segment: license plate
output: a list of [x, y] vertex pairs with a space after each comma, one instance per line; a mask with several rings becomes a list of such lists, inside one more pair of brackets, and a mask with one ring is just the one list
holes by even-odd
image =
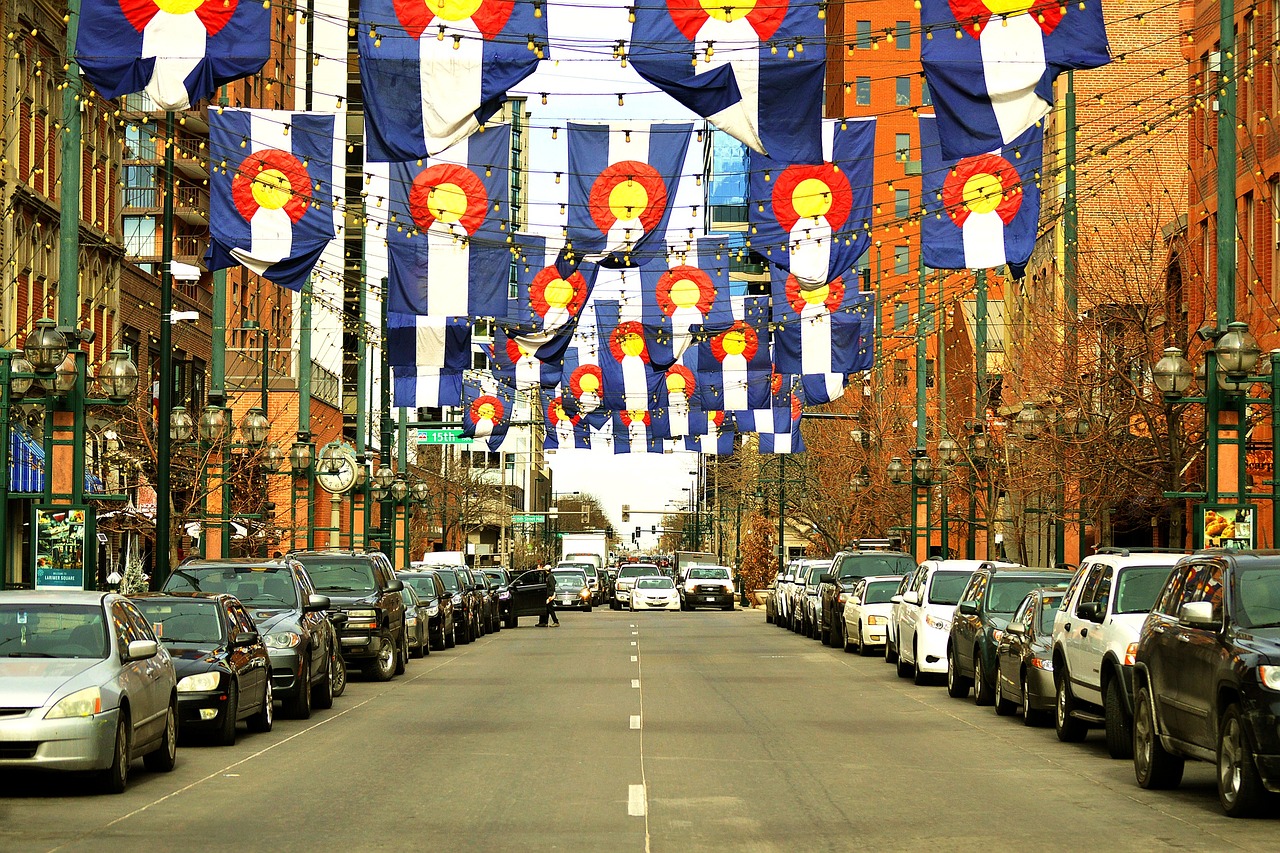
[[705, 596], [705, 600], [708, 601], [714, 601], [716, 596], [712, 596], [708, 595], [709, 596]]

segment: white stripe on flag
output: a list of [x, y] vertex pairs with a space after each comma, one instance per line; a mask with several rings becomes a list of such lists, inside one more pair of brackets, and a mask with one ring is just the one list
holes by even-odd
[[[818, 305], [817, 316], [807, 317], [802, 315], [800, 322], [801, 340], [801, 372], [805, 374], [817, 374], [832, 372], [832, 317], [825, 305]], [[807, 305], [805, 309], [806, 314], [813, 309]]]
[[992, 20], [990, 25], [982, 29], [979, 38], [987, 93], [1004, 141], [1009, 143], [1047, 113], [1051, 106], [1036, 94], [1035, 89], [1046, 68], [1043, 32], [1031, 14], [1018, 14], [1002, 19], [1000, 26]]
[[[421, 93], [424, 141], [428, 152], [436, 155], [479, 128], [473, 114], [482, 101], [481, 84], [483, 73], [483, 54], [485, 41], [470, 17], [459, 21], [448, 21], [446, 38], [442, 40], [426, 32], [419, 40], [420, 65], [419, 69]], [[455, 32], [460, 38], [454, 39]]]
[[437, 221], [428, 230], [425, 235], [428, 242], [427, 297], [428, 312], [434, 316], [469, 316], [468, 282], [469, 278], [469, 241], [453, 235], [448, 226]]

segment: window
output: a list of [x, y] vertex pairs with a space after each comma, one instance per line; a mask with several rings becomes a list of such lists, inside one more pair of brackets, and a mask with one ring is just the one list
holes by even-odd
[[855, 97], [855, 103], [858, 105], [870, 105], [871, 101], [871, 78], [868, 76], [861, 76], [856, 78]]
[[124, 207], [157, 207], [157, 193], [155, 175], [155, 168], [151, 166], [125, 166], [124, 171]]
[[895, 48], [899, 50], [909, 50], [911, 47], [911, 25], [909, 21], [897, 21], [895, 25]]
[[910, 77], [897, 77], [895, 81], [895, 104], [898, 106], [910, 106], [911, 102], [911, 81]]
[[157, 254], [156, 249], [156, 223], [154, 217], [142, 217], [124, 216], [123, 221], [123, 233], [126, 256], [131, 258], [146, 257], [153, 257]]
[[904, 246], [894, 246], [894, 268], [895, 274], [901, 275], [905, 275], [910, 272], [909, 253], [908, 247]]
[[898, 161], [903, 162], [908, 162], [911, 158], [911, 138], [910, 134], [904, 133], [895, 134], [895, 156]]
[[902, 220], [910, 216], [910, 194], [909, 190], [899, 189], [895, 189], [894, 193], [895, 197], [895, 215]]
[[922, 75], [921, 84], [921, 103], [925, 106], [932, 106], [932, 101], [931, 92], [927, 80]]
[[868, 20], [860, 20], [856, 22], [856, 32], [855, 45], [857, 49], [866, 50], [871, 48], [871, 22]]
[[[925, 365], [926, 371], [925, 384], [927, 388], [935, 387], [935, 363], [934, 359], [926, 359]], [[931, 306], [929, 306], [930, 310], [931, 312]]]
[[909, 323], [909, 311], [908, 306], [904, 303], [897, 303], [894, 307], [894, 330], [899, 331], [905, 329]]
[[905, 358], [899, 358], [894, 360], [894, 384], [898, 387], [908, 387], [910, 374], [908, 362]]

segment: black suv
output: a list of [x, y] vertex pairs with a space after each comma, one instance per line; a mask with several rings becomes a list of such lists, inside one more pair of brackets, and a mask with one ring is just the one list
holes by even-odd
[[949, 695], [955, 698], [966, 697], [972, 684], [976, 705], [992, 705], [995, 698], [997, 664], [996, 647], [1014, 612], [1031, 591], [1040, 588], [1066, 588], [1073, 576], [1073, 572], [1060, 569], [1013, 567], [987, 563], [974, 572], [961, 595], [952, 620], [948, 642], [947, 684]]
[[476, 609], [478, 599], [469, 588], [471, 584], [469, 573], [463, 566], [437, 566], [432, 569], [441, 580], [451, 600], [454, 626], [454, 639], [456, 644], [466, 644], [479, 637], [479, 617]]
[[863, 539], [852, 548], [838, 552], [833, 558], [830, 571], [821, 574], [818, 591], [820, 614], [816, 635], [826, 644], [835, 647], [844, 647], [843, 608], [847, 595], [861, 577], [910, 574], [916, 567], [916, 561], [910, 554], [886, 547], [876, 547]]
[[413, 587], [418, 594], [428, 619], [428, 638], [431, 650], [439, 650], [455, 647], [455, 634], [452, 595], [445, 587], [440, 577], [430, 569], [422, 571], [400, 572], [398, 576], [402, 582]]
[[512, 601], [512, 593], [510, 588], [512, 580], [511, 576], [507, 570], [494, 567], [483, 569], [491, 584], [496, 586], [499, 609], [499, 615], [502, 627], [512, 628], [516, 627], [516, 618]]
[[1174, 788], [1180, 784], [1186, 758], [1216, 762], [1219, 800], [1229, 816], [1251, 816], [1270, 806], [1268, 792], [1280, 792], [1280, 552], [1213, 551], [1188, 556], [1174, 567], [1141, 629], [1135, 663], [1134, 762], [1137, 781], [1144, 788]]
[[342, 611], [348, 618], [339, 633], [343, 657], [349, 665], [367, 668], [367, 675], [378, 681], [386, 681], [404, 672], [409, 655], [408, 639], [405, 624], [405, 608], [400, 594], [403, 584], [397, 577], [387, 557], [379, 552], [335, 551], [295, 551], [289, 556], [304, 566], [318, 592], [328, 595], [334, 607]]
[[244, 559], [210, 560], [191, 558], [179, 565], [166, 580], [162, 591], [168, 593], [202, 592], [233, 594], [250, 614], [267, 648], [270, 664], [273, 695], [282, 701], [284, 713], [303, 720], [310, 717], [312, 708], [327, 709], [332, 706], [337, 640], [333, 627], [325, 613], [331, 605], [329, 598], [317, 592], [302, 565], [291, 559], [276, 561]]

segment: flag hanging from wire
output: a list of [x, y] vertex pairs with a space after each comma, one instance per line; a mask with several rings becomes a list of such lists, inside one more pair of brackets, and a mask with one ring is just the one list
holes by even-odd
[[639, 0], [631, 6], [634, 22], [627, 56], [641, 76], [686, 107], [755, 150], [791, 162], [817, 162], [822, 159], [819, 136], [825, 64], [825, 6], [786, 0], [724, 4], [691, 0]]
[[995, 268], [1007, 264], [1013, 277], [1021, 279], [1035, 244], [1039, 217], [1043, 130], [1036, 124], [1009, 144], [988, 153], [948, 160], [940, 149], [940, 123], [931, 116], [920, 116], [923, 196], [922, 247], [924, 264], [935, 269], [968, 269]]
[[841, 276], [821, 288], [803, 289], [793, 276], [775, 267], [773, 271], [773, 304], [774, 308], [773, 357], [775, 370], [781, 373], [799, 375], [804, 388], [806, 401], [812, 404], [827, 403], [842, 396], [849, 374], [869, 369], [873, 358], [873, 329], [870, 319], [872, 295], [847, 290]]
[[145, 91], [157, 111], [185, 110], [213, 95], [219, 86], [259, 73], [271, 54], [271, 9], [259, 0], [185, 0], [176, 3], [163, 0], [82, 0], [76, 43], [76, 58], [86, 79], [107, 99]]
[[706, 410], [744, 410], [762, 407], [768, 389], [765, 383], [771, 369], [768, 297], [733, 297], [735, 321], [726, 329], [701, 329], [697, 359], [700, 406]]
[[680, 358], [692, 342], [692, 328], [706, 325], [723, 327], [732, 321], [728, 267], [730, 253], [722, 238], [708, 237], [698, 239], [692, 251], [672, 254], [666, 261], [655, 260], [641, 267], [641, 276], [646, 279], [643, 289], [645, 327], [652, 330], [650, 352], [652, 360], [659, 365], [672, 365]]
[[654, 435], [651, 426], [651, 413], [647, 410], [637, 410], [623, 409], [614, 413], [613, 423], [612, 442], [614, 454], [647, 453], [663, 453], [663, 440]]
[[414, 160], [439, 153], [475, 132], [503, 106], [508, 90], [530, 75], [547, 53], [547, 21], [542, 2], [516, 2], [512, 0], [469, 0], [463, 3], [414, 0], [361, 0], [359, 30], [359, 62], [366, 120], [367, 156], [370, 161]]
[[299, 291], [335, 234], [336, 149], [335, 116], [281, 111], [226, 109], [210, 112], [210, 244], [204, 260], [211, 271], [240, 265], [276, 284]]
[[520, 337], [512, 337], [502, 326], [494, 330], [494, 338], [489, 350], [493, 373], [501, 380], [518, 389], [536, 387], [553, 388], [559, 384], [562, 373], [562, 361], [543, 361], [538, 358], [537, 350], [528, 348]]
[[386, 344], [388, 360], [393, 370], [393, 404], [398, 407], [421, 407], [460, 406], [462, 397], [462, 373], [471, 367], [472, 324], [468, 317], [426, 317], [407, 314], [389, 313]]
[[922, 0], [920, 17], [923, 31], [921, 59], [937, 119], [943, 158], [954, 159], [987, 153], [1013, 142], [1048, 114], [1053, 101], [1053, 84], [1059, 73], [1071, 69], [1089, 69], [1108, 64], [1110, 56], [1100, 0], [1067, 3], [1060, 0], [1043, 0], [1006, 7], [1003, 14], [994, 13], [983, 0]]
[[517, 234], [514, 238], [517, 293], [517, 299], [508, 305], [507, 321], [523, 333], [573, 331], [590, 295], [597, 276], [598, 267], [593, 263], [570, 260], [561, 241], [554, 241], [541, 235]]
[[686, 435], [682, 441], [685, 450], [710, 455], [733, 455], [737, 432], [736, 420], [731, 414], [724, 411], [705, 412], [708, 427], [706, 433]]
[[515, 402], [515, 389], [484, 371], [468, 371], [463, 376], [462, 425], [462, 436], [469, 438], [486, 441], [491, 451], [499, 450], [509, 430]]
[[663, 380], [663, 374], [655, 371], [651, 362], [645, 327], [636, 320], [620, 321], [618, 303], [607, 300], [594, 301], [599, 361], [602, 371], [605, 390], [603, 401], [605, 406], [614, 410], [647, 411], [657, 403], [658, 389]]

